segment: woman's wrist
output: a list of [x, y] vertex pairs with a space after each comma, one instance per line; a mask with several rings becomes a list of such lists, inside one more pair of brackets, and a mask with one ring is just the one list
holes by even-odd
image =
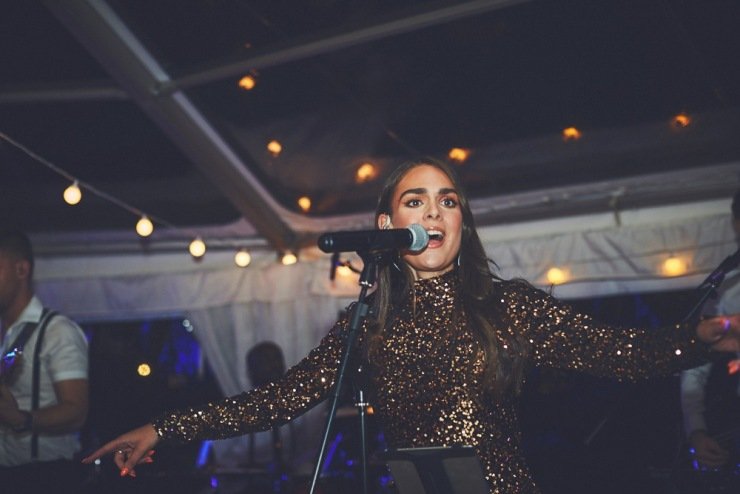
[[708, 345], [711, 345], [715, 343], [725, 335], [729, 331], [731, 324], [729, 318], [721, 316], [713, 316], [711, 317], [704, 317], [696, 324], [696, 335], [699, 340]]

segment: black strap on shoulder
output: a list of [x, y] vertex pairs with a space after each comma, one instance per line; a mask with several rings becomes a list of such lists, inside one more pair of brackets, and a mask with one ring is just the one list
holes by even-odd
[[19, 334], [16, 338], [11, 345], [7, 346], [5, 351], [8, 352], [15, 350], [18, 350], [22, 352], [25, 345], [31, 335], [38, 326], [38, 322], [25, 322]]
[[[42, 347], [43, 337], [48, 323], [58, 312], [44, 308], [41, 319], [38, 324], [39, 331], [34, 350], [32, 385], [32, 402], [31, 411], [35, 411], [39, 408], [40, 392], [40, 355]], [[31, 456], [34, 460], [38, 458], [38, 433], [33, 431], [31, 445]]]

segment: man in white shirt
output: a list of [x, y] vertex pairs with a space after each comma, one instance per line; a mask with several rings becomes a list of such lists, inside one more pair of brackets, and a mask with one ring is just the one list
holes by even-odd
[[[727, 465], [731, 458], [727, 443], [723, 444], [717, 440], [717, 433], [740, 429], [740, 373], [738, 369], [740, 354], [734, 355], [729, 354], [717, 362], [707, 364], [681, 373], [681, 401], [684, 420], [684, 429], [690, 445], [694, 452], [694, 458], [701, 466], [709, 468], [717, 468]], [[708, 304], [704, 311], [705, 315], [724, 315], [740, 312], [740, 269], [728, 273], [719, 289], [719, 297]], [[740, 190], [735, 194], [732, 204], [733, 224], [736, 234], [740, 237]], [[736, 436], [735, 443], [739, 442]]]
[[[67, 317], [56, 314], [43, 320], [44, 306], [34, 294], [32, 278], [34, 265], [31, 243], [25, 234], [17, 230], [0, 231], [0, 356], [8, 356], [4, 360], [5, 364], [14, 363], [12, 370], [6, 368], [0, 382], [0, 485], [11, 487], [8, 492], [79, 492], [78, 468], [73, 459], [79, 448], [78, 432], [86, 419], [88, 407], [88, 365], [87, 342], [81, 329]], [[27, 338], [24, 344], [18, 338], [30, 324], [34, 329], [26, 332]], [[37, 398], [34, 400], [34, 373], [37, 372]], [[21, 346], [23, 352], [13, 360], [14, 349]], [[39, 361], [34, 371], [34, 360]]]

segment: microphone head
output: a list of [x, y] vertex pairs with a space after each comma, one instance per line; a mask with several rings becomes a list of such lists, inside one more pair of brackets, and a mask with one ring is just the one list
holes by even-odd
[[429, 236], [427, 232], [424, 227], [418, 224], [411, 224], [408, 228], [412, 235], [412, 242], [408, 249], [408, 250], [413, 252], [417, 252], [421, 251], [427, 247], [429, 240]]

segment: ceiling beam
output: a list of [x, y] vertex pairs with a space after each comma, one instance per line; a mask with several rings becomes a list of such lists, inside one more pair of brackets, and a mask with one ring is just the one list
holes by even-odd
[[449, 22], [515, 5], [529, 2], [531, 0], [474, 0], [451, 5], [429, 7], [425, 5], [403, 17], [395, 16], [382, 22], [360, 27], [354, 26], [338, 33], [299, 40], [283, 48], [271, 47], [254, 56], [227, 63], [221, 62], [201, 70], [180, 76], [160, 85], [157, 89], [157, 94], [164, 94], [236, 76], [240, 77], [251, 70], [257, 70], [292, 62], [405, 33], [411, 32], [424, 28]]
[[106, 100], [129, 100], [128, 94], [110, 81], [90, 81], [80, 82], [76, 81], [64, 83], [25, 84], [21, 87], [7, 87], [0, 89], [0, 104], [16, 104], [35, 103]]
[[[455, 5], [433, 8], [426, 5], [403, 17], [391, 19], [365, 26], [357, 26], [332, 34], [326, 34], [292, 42], [287, 46], [281, 47], [271, 46], [254, 55], [229, 62], [222, 61], [175, 77], [168, 77], [158, 82], [150, 89], [153, 93], [164, 96], [185, 89], [235, 76], [240, 76], [251, 70], [262, 69], [288, 63], [409, 32], [528, 2], [532, 0], [474, 0]], [[0, 89], [0, 103], [15, 103], [107, 99], [123, 99], [127, 97], [125, 93], [110, 83], [92, 82], [88, 83], [52, 84], [18, 88], [11, 87]]]
[[156, 98], [152, 93], [152, 88], [170, 82], [170, 76], [110, 7], [103, 0], [44, 0], [45, 5], [87, 49], [111, 76], [178, 147], [216, 186], [235, 207], [271, 245], [280, 250], [293, 248], [298, 239], [295, 233], [280, 216], [281, 207], [261, 184], [233, 148], [218, 132], [189, 98], [179, 90]]

